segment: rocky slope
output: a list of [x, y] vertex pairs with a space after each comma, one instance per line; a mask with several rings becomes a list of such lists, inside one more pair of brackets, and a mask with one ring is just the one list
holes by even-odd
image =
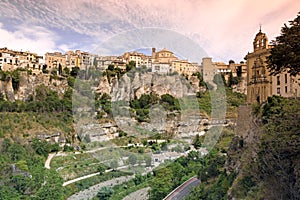
[[66, 79], [65, 78], [57, 79], [52, 79], [49, 74], [29, 75], [28, 75], [26, 71], [22, 72], [22, 70], [19, 75], [19, 79], [18, 86], [14, 90], [12, 78], [9, 74], [5, 79], [1, 78], [0, 83], [0, 93], [4, 94], [5, 97], [10, 101], [14, 101], [19, 100], [23, 101], [29, 98], [30, 95], [34, 95], [36, 89], [39, 85], [43, 84], [53, 90], [57, 91], [59, 95], [62, 95], [68, 87], [68, 84]]

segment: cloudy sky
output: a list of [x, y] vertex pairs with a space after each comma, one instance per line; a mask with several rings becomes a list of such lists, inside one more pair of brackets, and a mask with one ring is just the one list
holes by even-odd
[[[173, 43], [179, 42], [178, 36], [172, 41], [172, 33], [188, 39], [203, 49], [215, 61], [221, 61], [228, 62], [231, 58], [237, 62], [242, 60], [248, 51], [252, 51], [252, 41], [259, 28], [259, 24], [262, 24], [262, 31], [267, 33], [270, 41], [280, 34], [281, 27], [290, 20], [294, 19], [299, 11], [300, 5], [300, 0], [72, 0], [0, 0], [0, 47], [6, 47], [17, 50], [28, 50], [42, 54], [53, 51], [65, 51], [71, 49], [81, 49], [86, 51], [93, 52], [100, 47], [107, 41], [126, 33], [133, 33], [137, 30], [166, 30], [170, 37], [162, 36], [161, 41], [167, 38]], [[130, 42], [133, 37], [123, 37], [122, 43]], [[116, 49], [115, 54], [119, 53], [117, 43], [112, 43], [116, 46], [110, 47]], [[96, 53], [101, 54], [98, 50]]]

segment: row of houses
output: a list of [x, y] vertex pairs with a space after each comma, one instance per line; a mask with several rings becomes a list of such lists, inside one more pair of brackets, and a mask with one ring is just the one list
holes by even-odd
[[137, 52], [127, 52], [120, 56], [99, 56], [78, 50], [74, 51], [68, 51], [64, 54], [60, 52], [46, 53], [44, 57], [44, 62], [41, 62], [43, 57], [31, 52], [15, 51], [4, 48], [0, 48], [0, 70], [7, 71], [11, 71], [17, 68], [24, 68], [32, 70], [33, 73], [38, 74], [45, 70], [51, 71], [60, 68], [66, 68], [78, 67], [83, 70], [85, 70], [92, 66], [100, 70], [106, 70], [110, 65], [125, 70], [127, 65], [130, 61], [134, 61], [137, 68], [144, 67], [155, 73], [173, 73], [175, 72], [189, 76], [199, 71], [203, 75], [204, 81], [212, 83], [216, 74], [222, 74], [227, 81], [230, 77], [236, 77], [239, 81], [233, 87], [234, 91], [247, 94], [247, 102], [252, 103], [257, 102], [261, 103], [266, 101], [269, 96], [276, 95], [287, 97], [300, 97], [300, 76], [291, 76], [286, 71], [275, 76], [271, 74], [268, 69], [266, 61], [272, 47], [268, 42], [267, 35], [259, 30], [254, 39], [253, 44], [253, 52], [247, 54], [245, 57], [246, 62], [236, 63], [230, 60], [229, 64], [221, 62], [213, 62], [210, 57], [202, 58], [202, 64], [195, 63], [176, 57], [173, 52], [165, 48], [158, 51], [153, 47], [151, 55], [147, 55]]
[[25, 68], [30, 69], [35, 72], [37, 72], [41, 70], [41, 64], [39, 60], [43, 58], [42, 56], [38, 56], [36, 53], [32, 53], [27, 51], [26, 52], [20, 51], [15, 51], [5, 48], [0, 48], [0, 70], [7, 71], [12, 71], [16, 69], [17, 68]]
[[[150, 56], [135, 51], [133, 52], [127, 52], [120, 56], [99, 56], [78, 50], [74, 51], [68, 51], [64, 53], [60, 52], [46, 53], [45, 56], [39, 56], [35, 53], [10, 50], [6, 48], [2, 48], [0, 51], [0, 69], [4, 71], [11, 71], [20, 68], [24, 68], [32, 70], [33, 74], [40, 74], [44, 71], [50, 72], [54, 70], [59, 71], [59, 68], [63, 69], [67, 66], [70, 70], [74, 67], [78, 67], [82, 70], [86, 70], [90, 67], [93, 66], [101, 71], [107, 69], [109, 65], [125, 70], [127, 65], [130, 61], [134, 61], [137, 68], [144, 67], [148, 69], [152, 72], [170, 74], [175, 72], [189, 76], [197, 72], [202, 72], [206, 78], [206, 80], [213, 80], [214, 75], [221, 72], [227, 80], [228, 74], [233, 72], [234, 76], [236, 76], [237, 68], [242, 67], [243, 77], [245, 73], [245, 64], [241, 65], [237, 65], [233, 63], [227, 64], [219, 62], [212, 62], [212, 58], [203, 58], [203, 61], [200, 66], [198, 63], [192, 62], [176, 57], [173, 52], [165, 48], [158, 51], [154, 48], [153, 48]], [[245, 86], [244, 88], [236, 91], [246, 93]]]
[[92, 66], [93, 66], [101, 70], [106, 70], [110, 64], [121, 69], [126, 69], [126, 65], [131, 61], [135, 62], [137, 67], [145, 67], [149, 69], [153, 72], [164, 73], [171, 73], [175, 71], [181, 74], [191, 75], [195, 72], [199, 71], [199, 67], [197, 63], [191, 63], [187, 60], [181, 60], [174, 56], [174, 53], [166, 49], [155, 52], [155, 48], [152, 49], [152, 55], [148, 56], [142, 53], [134, 52], [127, 52], [120, 56], [99, 56], [78, 50], [74, 51], [68, 51], [65, 53], [60, 52], [46, 53], [45, 56], [39, 56], [35, 53], [10, 50], [6, 48], [0, 48], [0, 69], [4, 71], [11, 71], [17, 68], [26, 68], [31, 70], [35, 73], [41, 73], [43, 69], [46, 70], [51, 71], [60, 67], [65, 68], [79, 67], [80, 69], [85, 70]]

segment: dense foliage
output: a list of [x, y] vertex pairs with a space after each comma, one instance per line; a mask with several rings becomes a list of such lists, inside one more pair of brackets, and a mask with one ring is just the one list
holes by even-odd
[[262, 108], [263, 132], [262, 139], [258, 153], [258, 159], [257, 163], [259, 170], [254, 173], [254, 175], [258, 182], [262, 182], [264, 195], [265, 195], [266, 199], [272, 199], [280, 197], [282, 199], [300, 199], [300, 141], [300, 101], [293, 99], [286, 99], [279, 97], [270, 97], [267, 104]]
[[300, 49], [299, 45], [300, 41], [300, 11], [297, 16], [294, 20], [290, 21], [289, 20], [290, 26], [284, 25], [281, 30], [281, 35], [275, 38], [277, 39], [272, 42], [273, 47], [271, 50], [271, 54], [268, 59], [269, 68], [273, 74], [277, 74], [286, 71], [292, 75], [300, 74]]
[[268, 98], [266, 105], [257, 105], [253, 106], [255, 114], [255, 124], [251, 125], [256, 128], [252, 130], [256, 136], [252, 138], [252, 142], [243, 143], [243, 139], [239, 139], [231, 144], [230, 159], [237, 159], [235, 163], [242, 163], [239, 169], [239, 173], [234, 185], [231, 189], [231, 195], [238, 199], [299, 199], [300, 197], [300, 164], [300, 148], [300, 128], [299, 124], [300, 118], [300, 103], [299, 99], [291, 99], [274, 96]]
[[147, 94], [142, 94], [140, 98], [137, 98], [130, 101], [130, 106], [133, 111], [136, 118], [139, 122], [149, 121], [149, 115], [151, 106], [152, 106], [159, 103], [165, 109], [170, 112], [173, 111], [178, 110], [176, 111], [180, 110], [180, 107], [178, 99], [169, 94], [165, 94], [160, 97], [156, 94], [150, 93], [149, 95]]
[[13, 143], [8, 139], [4, 139], [2, 142], [0, 151], [1, 155], [0, 160], [0, 166], [1, 170], [0, 175], [0, 199], [44, 199], [63, 199], [63, 189], [61, 186], [63, 182], [55, 170], [48, 170], [44, 168], [44, 161], [46, 154], [45, 152], [49, 152], [51, 147], [48, 150], [46, 146], [39, 145], [39, 141], [35, 140], [32, 145], [22, 145], [17, 143]]

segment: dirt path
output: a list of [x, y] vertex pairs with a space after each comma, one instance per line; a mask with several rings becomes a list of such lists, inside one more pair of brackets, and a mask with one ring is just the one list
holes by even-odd
[[[48, 156], [47, 160], [45, 162], [45, 168], [50, 169], [51, 161], [55, 156], [66, 156], [74, 154], [77, 155], [77, 154], [81, 154], [81, 152], [74, 152], [76, 153], [70, 152], [64, 152], [60, 151], [56, 153], [50, 153]], [[105, 149], [109, 148], [107, 147], [102, 147], [95, 149], [82, 152], [84, 153], [92, 153]]]
[[46, 169], [50, 169], [50, 165], [52, 158], [57, 154], [55, 153], [50, 153], [48, 156], [47, 160], [45, 161], [45, 165], [44, 165]]

